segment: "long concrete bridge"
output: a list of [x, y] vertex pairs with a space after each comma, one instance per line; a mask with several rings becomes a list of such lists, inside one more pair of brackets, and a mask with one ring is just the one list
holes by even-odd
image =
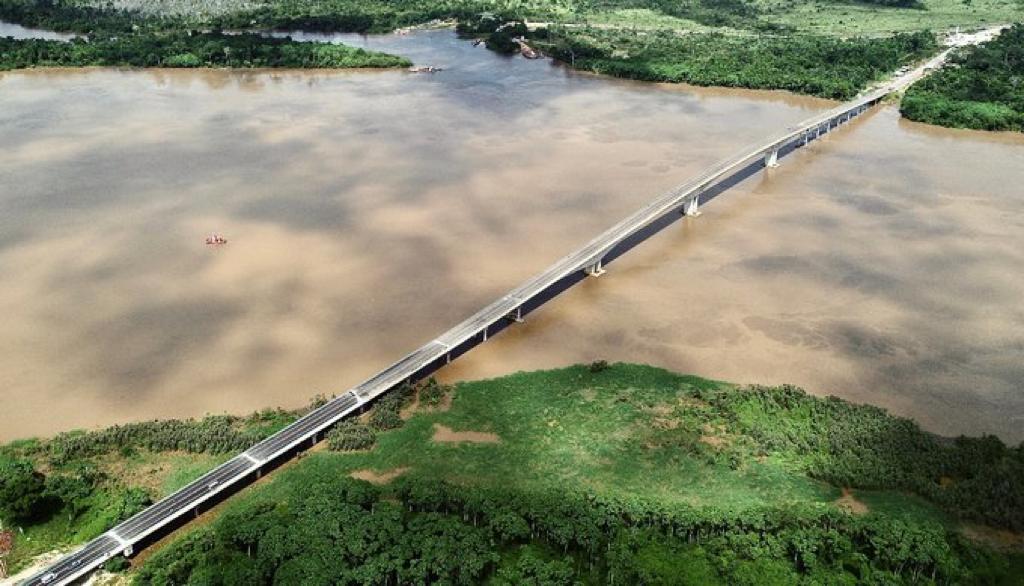
[[664, 194], [446, 332], [401, 359], [369, 379], [304, 416], [288, 426], [130, 518], [23, 582], [29, 586], [70, 583], [88, 574], [116, 555], [129, 556], [206, 508], [239, 490], [273, 467], [306, 448], [315, 445], [332, 426], [403, 383], [424, 378], [502, 330], [522, 320], [525, 316], [583, 279], [601, 275], [609, 263], [681, 217], [699, 215], [701, 206], [736, 184], [766, 168], [776, 167], [782, 157], [824, 136], [873, 107], [890, 94], [903, 89], [932, 68], [940, 66], [948, 54], [947, 50], [899, 79], [830, 110], [810, 118], [780, 134], [746, 148]]

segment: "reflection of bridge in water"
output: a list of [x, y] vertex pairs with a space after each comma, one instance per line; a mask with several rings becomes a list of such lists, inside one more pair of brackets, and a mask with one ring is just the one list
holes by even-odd
[[344, 418], [360, 411], [366, 404], [403, 383], [422, 379], [507, 327], [582, 280], [605, 273], [605, 266], [681, 217], [699, 215], [700, 206], [764, 168], [777, 167], [779, 159], [865, 112], [891, 93], [900, 90], [943, 61], [949, 52], [944, 52], [926, 64], [886, 86], [809, 119], [779, 135], [745, 149], [658, 198], [451, 329], [364, 382], [317, 409], [110, 530], [28, 579], [24, 584], [66, 584], [89, 573], [117, 554], [129, 555], [245, 485], [304, 448], [314, 445], [326, 430]]

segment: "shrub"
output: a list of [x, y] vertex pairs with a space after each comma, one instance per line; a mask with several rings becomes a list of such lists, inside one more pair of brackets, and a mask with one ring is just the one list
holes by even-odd
[[44, 475], [35, 470], [31, 462], [20, 459], [2, 459], [0, 463], [0, 514], [5, 520], [20, 521], [31, 519], [41, 513], [45, 507], [45, 479]]
[[398, 428], [403, 424], [400, 414], [400, 410], [411, 398], [415, 391], [414, 387], [408, 384], [403, 384], [398, 387], [386, 393], [376, 401], [370, 415], [370, 426], [375, 429], [381, 431]]
[[373, 429], [355, 420], [347, 420], [340, 423], [329, 432], [326, 437], [328, 448], [335, 451], [349, 451], [369, 449], [375, 444], [376, 435]]
[[451, 391], [452, 386], [440, 384], [435, 378], [431, 377], [419, 389], [419, 399], [421, 404], [433, 407], [440, 405], [445, 396]]

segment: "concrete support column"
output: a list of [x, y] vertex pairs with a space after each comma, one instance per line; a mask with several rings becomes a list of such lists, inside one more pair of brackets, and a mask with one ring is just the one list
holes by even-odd
[[764, 159], [764, 164], [766, 168], [775, 168], [779, 166], [778, 161], [778, 157], [779, 151], [777, 148], [765, 152]]
[[123, 549], [122, 554], [125, 557], [129, 557], [134, 554], [133, 545], [129, 545]]
[[701, 212], [699, 210], [699, 193], [686, 203], [683, 214], [690, 217], [696, 217], [701, 215]]
[[606, 272], [603, 268], [602, 260], [600, 259], [593, 264], [585, 268], [585, 273], [589, 276], [594, 277], [598, 277]]
[[485, 326], [483, 330], [483, 341], [487, 341], [488, 339], [488, 326]]

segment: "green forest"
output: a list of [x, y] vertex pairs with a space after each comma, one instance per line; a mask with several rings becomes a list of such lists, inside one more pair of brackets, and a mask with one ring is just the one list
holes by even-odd
[[0, 20], [56, 31], [78, 33], [83, 35], [68, 42], [49, 40], [0, 38], [0, 70], [55, 66], [204, 67], [258, 68], [265, 67], [298, 68], [374, 68], [407, 67], [412, 64], [408, 59], [336, 44], [293, 41], [288, 38], [274, 38], [251, 32], [228, 34], [218, 29], [200, 30], [202, 22], [168, 17], [151, 17], [133, 12], [32, 0], [0, 0]]
[[165, 32], [161, 33], [128, 35], [88, 41], [75, 39], [69, 42], [0, 38], [0, 70], [47, 66], [120, 66], [185, 68], [208, 67], [255, 68], [268, 67], [301, 68], [371, 68], [408, 67], [412, 63], [404, 58], [336, 44], [299, 42], [280, 38], [266, 38], [255, 34], [229, 35], [218, 32]]
[[615, 76], [649, 81], [690, 83], [695, 85], [779, 89], [834, 99], [849, 99], [869, 84], [884, 77], [902, 66], [925, 58], [938, 50], [934, 35], [926, 32], [898, 35], [881, 39], [841, 39], [821, 36], [763, 37], [749, 38], [716, 33], [679, 35], [669, 32], [661, 33], [613, 32], [598, 30], [568, 33], [553, 30], [539, 33], [551, 55], [578, 68]]
[[[323, 445], [226, 502], [210, 523], [187, 528], [129, 572], [137, 584], [346, 584], [350, 583], [647, 584], [1015, 584], [1024, 572], [1024, 551], [979, 536], [1024, 531], [1024, 446], [1008, 447], [995, 437], [942, 439], [880, 409], [811, 395], [795, 387], [741, 387], [638, 365], [597, 363], [448, 386], [431, 381], [390, 392], [368, 413], [331, 430]], [[80, 542], [220, 462], [241, 445], [265, 436], [295, 418], [295, 413], [268, 411], [245, 418], [216, 417], [195, 421], [150, 422], [9, 444], [2, 447], [4, 526], [20, 525], [35, 542], [17, 541], [13, 558], [21, 564], [48, 545]], [[170, 473], [158, 490], [132, 485], [133, 472], [110, 478], [128, 462], [143, 471], [172, 456]]]
[[950, 65], [915, 84], [908, 90], [901, 104], [901, 113], [909, 119], [949, 127], [994, 130], [1024, 131], [1024, 25], [1017, 24], [992, 41], [975, 47], [964, 48], [951, 58]]

